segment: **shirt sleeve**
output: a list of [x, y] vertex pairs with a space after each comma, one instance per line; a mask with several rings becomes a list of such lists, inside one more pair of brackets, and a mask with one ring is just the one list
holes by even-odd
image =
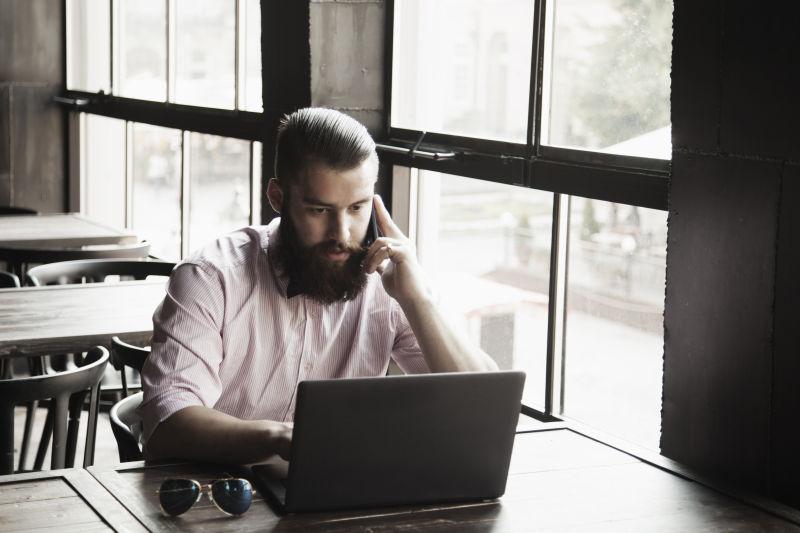
[[391, 354], [392, 358], [404, 373], [408, 374], [429, 373], [430, 371], [420, 348], [418, 342], [402, 309], [396, 301], [392, 298], [391, 302], [392, 310], [392, 318], [395, 325], [395, 337]]
[[220, 274], [197, 264], [181, 264], [174, 270], [170, 278], [165, 298], [156, 310], [153, 317], [154, 330], [151, 351], [142, 370], [143, 400], [139, 410], [143, 423], [143, 441], [145, 445], [158, 424], [185, 407], [196, 405], [213, 407], [221, 395], [219, 369], [223, 356], [223, 349], [221, 333], [224, 314], [224, 296]]

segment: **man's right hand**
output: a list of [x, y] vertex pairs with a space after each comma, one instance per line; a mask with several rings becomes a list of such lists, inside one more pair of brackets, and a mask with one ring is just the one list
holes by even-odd
[[205, 406], [189, 406], [175, 413], [158, 425], [145, 446], [147, 459], [160, 459], [173, 458], [227, 464], [248, 464], [265, 462], [277, 454], [288, 460], [291, 446], [293, 423], [267, 420], [243, 420]]

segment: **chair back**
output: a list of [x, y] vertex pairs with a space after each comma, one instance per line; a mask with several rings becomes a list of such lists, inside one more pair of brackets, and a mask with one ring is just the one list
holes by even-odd
[[19, 278], [15, 274], [8, 272], [4, 271], [0, 271], [0, 288], [15, 288], [20, 287], [20, 282]]
[[38, 211], [28, 208], [22, 207], [0, 206], [0, 216], [7, 215], [39, 215]]
[[87, 282], [103, 282], [107, 276], [117, 275], [123, 278], [140, 280], [150, 276], [169, 276], [176, 263], [161, 261], [114, 259], [87, 259], [81, 260], [58, 262], [45, 264], [29, 269], [27, 273], [28, 285], [39, 286], [57, 284], [67, 284]]
[[123, 399], [115, 404], [110, 411], [110, 420], [113, 434], [117, 442], [120, 461], [125, 462], [142, 460], [143, 456], [140, 445], [140, 440], [142, 433], [142, 421], [136, 411], [143, 399], [143, 393], [139, 392]]
[[100, 345], [89, 350], [80, 367], [60, 373], [31, 377], [0, 380], [0, 474], [13, 474], [14, 442], [14, 405], [28, 402], [49, 399], [53, 401], [52, 417], [53, 431], [53, 441], [51, 459], [51, 468], [56, 470], [73, 465], [81, 410], [87, 394], [91, 394], [83, 467], [92, 465], [94, 458], [94, 448], [100, 383], [109, 358], [108, 350]]
[[129, 395], [126, 372], [126, 367], [131, 368], [138, 373], [140, 373], [147, 358], [151, 351], [151, 347], [141, 347], [132, 345], [120, 340], [117, 336], [112, 337], [110, 362], [115, 369], [121, 372], [121, 380], [124, 397]]

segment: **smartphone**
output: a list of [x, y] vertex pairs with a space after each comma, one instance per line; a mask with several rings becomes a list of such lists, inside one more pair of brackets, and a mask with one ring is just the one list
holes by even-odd
[[366, 235], [362, 244], [364, 248], [368, 248], [381, 236], [378, 227], [376, 216], [376, 210], [373, 206]]

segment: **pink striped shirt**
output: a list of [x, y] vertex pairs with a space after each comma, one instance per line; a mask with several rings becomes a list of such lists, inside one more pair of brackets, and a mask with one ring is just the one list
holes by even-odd
[[415, 337], [401, 308], [384, 290], [378, 274], [371, 274], [363, 291], [355, 300], [324, 305], [302, 296], [286, 297], [287, 279], [268, 258], [277, 241], [279, 218], [267, 226], [249, 227], [229, 234], [210, 244], [181, 263], [172, 274], [165, 299], [153, 314], [154, 332], [151, 353], [142, 372], [144, 399], [139, 411], [143, 419], [145, 443], [158, 424], [176, 412], [188, 406], [203, 405], [243, 419], [293, 420], [296, 389], [301, 380], [385, 375], [391, 356], [406, 373], [428, 372], [428, 368]]

